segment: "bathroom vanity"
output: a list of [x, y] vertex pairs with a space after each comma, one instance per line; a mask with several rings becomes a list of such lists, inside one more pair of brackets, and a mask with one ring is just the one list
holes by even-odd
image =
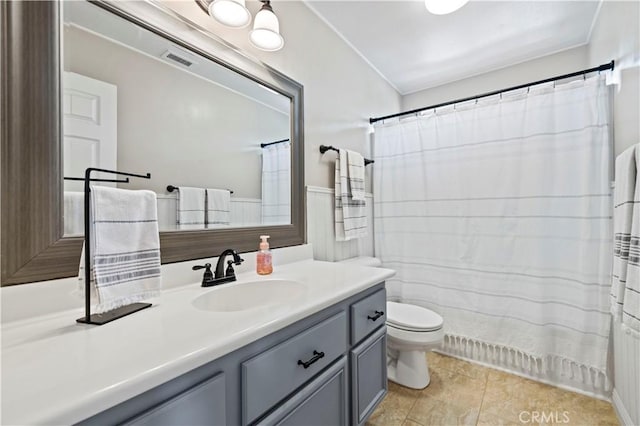
[[3, 424], [67, 423], [94, 424], [217, 424], [221, 425], [276, 424], [362, 425], [386, 394], [386, 344], [384, 280], [394, 274], [391, 270], [306, 260], [281, 266], [271, 277], [259, 277], [254, 273], [238, 274], [238, 282], [210, 289], [192, 285], [165, 291], [151, 308], [101, 327], [73, 324], [77, 311], [69, 311], [4, 327], [3, 358]]

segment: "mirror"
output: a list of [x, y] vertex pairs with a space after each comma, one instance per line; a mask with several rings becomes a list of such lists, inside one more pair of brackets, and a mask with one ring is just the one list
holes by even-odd
[[[301, 244], [305, 242], [304, 179], [303, 87], [292, 79], [237, 50], [206, 30], [158, 2], [83, 2], [0, 2], [0, 37], [11, 42], [11, 49], [0, 49], [1, 86], [2, 152], [0, 158], [2, 261], [0, 281], [3, 286], [77, 275], [83, 237], [65, 237], [65, 191], [77, 191], [77, 182], [63, 180], [63, 176], [75, 177], [88, 161], [101, 161], [99, 148], [90, 144], [84, 145], [70, 137], [65, 148], [65, 114], [95, 121], [100, 105], [93, 97], [64, 91], [65, 71], [114, 85], [111, 75], [89, 75], [88, 62], [108, 61], [108, 57], [94, 57], [83, 64], [72, 58], [63, 43], [74, 36], [62, 33], [83, 31], [98, 42], [116, 44], [124, 53], [143, 52], [142, 47], [130, 44], [148, 42], [149, 36], [160, 37], [165, 49], [152, 58], [145, 52], [147, 62], [162, 65], [177, 76], [170, 84], [165, 83], [161, 93], [146, 93], [167, 103], [175, 97], [178, 108], [163, 116], [153, 115], [155, 127], [137, 128], [134, 124], [145, 119], [143, 111], [134, 111], [137, 117], [121, 118], [118, 110], [127, 96], [123, 83], [117, 82], [116, 113], [115, 148], [110, 151], [116, 167], [126, 172], [151, 173], [154, 181], [131, 180], [127, 188], [145, 188], [155, 190], [161, 203], [168, 203], [167, 212], [177, 205], [178, 194], [166, 191], [166, 185], [235, 191], [229, 198], [229, 223], [217, 228], [177, 229], [176, 219], [167, 216], [166, 232], [160, 232], [162, 264], [215, 256], [228, 247], [243, 252], [256, 250], [259, 234], [269, 234], [272, 248]], [[180, 138], [190, 127], [186, 117], [213, 111], [232, 111], [228, 101], [224, 108], [209, 98], [196, 101], [177, 98], [183, 79], [193, 78], [219, 95], [233, 93], [236, 104], [254, 105], [247, 110], [235, 110], [218, 129], [244, 122], [244, 130], [260, 130], [242, 137], [230, 130], [223, 136], [208, 135], [213, 130], [199, 129], [205, 140]], [[262, 144], [287, 139], [289, 143], [289, 172], [276, 172], [289, 186], [281, 185], [270, 203], [289, 205], [284, 211], [271, 212], [277, 219], [264, 219], [264, 194], [272, 194], [262, 178]], [[217, 65], [220, 79], [213, 82], [162, 57], [163, 53], [199, 63]], [[231, 218], [233, 199], [260, 200], [260, 217], [240, 222]], [[103, 14], [93, 28], [73, 21], [78, 13], [66, 11], [67, 5]], [[192, 141], [199, 151], [211, 148], [207, 158], [200, 152], [193, 163], [182, 163], [176, 153], [183, 153]], [[162, 136], [171, 141], [169, 159], [159, 160], [153, 142], [159, 142]], [[266, 110], [280, 123], [254, 123], [251, 118]], [[180, 130], [159, 132], [160, 121], [179, 124]], [[138, 84], [145, 85], [154, 78], [146, 73], [136, 76]], [[125, 139], [148, 145], [124, 145]], [[117, 32], [109, 37], [110, 25], [117, 25]], [[180, 174], [162, 175], [169, 169], [179, 170]], [[228, 137], [225, 143], [214, 148], [214, 142]], [[129, 37], [129, 45], [115, 36]], [[128, 150], [133, 158], [121, 157]], [[71, 155], [82, 159], [77, 165]], [[224, 173], [214, 175], [219, 167]]]
[[[157, 193], [159, 230], [166, 231], [291, 224], [290, 183], [290, 121], [291, 99], [234, 71], [91, 3], [73, 1], [63, 3], [63, 108], [64, 236], [83, 235], [83, 183], [72, 179], [84, 176], [84, 169], [92, 167], [151, 175], [151, 179], [131, 179], [129, 183], [93, 183], [129, 189], [149, 189]], [[98, 174], [96, 178], [113, 179], [112, 175]]]

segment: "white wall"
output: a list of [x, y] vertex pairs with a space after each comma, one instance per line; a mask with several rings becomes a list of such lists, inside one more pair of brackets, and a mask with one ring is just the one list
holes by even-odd
[[[304, 85], [305, 174], [307, 186], [333, 187], [335, 153], [327, 153], [322, 157], [318, 151], [319, 144], [327, 144], [359, 151], [369, 156], [368, 117], [400, 112], [400, 95], [301, 1], [280, 1], [271, 3], [279, 19], [281, 32], [286, 41], [283, 49], [277, 52], [262, 52], [251, 46], [248, 40], [249, 28], [239, 29], [229, 29], [219, 24], [209, 17], [192, 1], [162, 1], [168, 6], [239, 48]], [[259, 7], [258, 1], [248, 1], [247, 5], [254, 17]]]
[[[620, 71], [621, 83], [619, 89], [614, 90], [614, 130], [616, 155], [635, 143], [640, 143], [640, 1], [612, 1], [608, 0], [603, 2], [599, 15], [594, 27], [588, 49], [589, 66], [594, 66], [612, 60], [616, 61], [616, 70]], [[640, 424], [640, 418], [635, 421]]]
[[586, 68], [588, 63], [588, 50], [586, 46], [581, 46], [551, 55], [535, 59], [512, 66], [429, 89], [405, 95], [402, 100], [402, 110], [410, 110], [449, 101], [468, 97], [526, 83], [572, 72]]
[[75, 27], [66, 26], [64, 33], [64, 65], [67, 70], [116, 85], [118, 89], [117, 113], [118, 133], [118, 168], [123, 171], [150, 172], [152, 176], [150, 181], [134, 179], [124, 187], [128, 189], [146, 188], [164, 195], [167, 185], [225, 188], [234, 190], [234, 197], [261, 198], [261, 149], [258, 144], [287, 138], [290, 132], [289, 116], [185, 71]]
[[[620, 71], [620, 85], [619, 90], [614, 91], [614, 133], [616, 155], [635, 143], [640, 143], [640, 3], [636, 1], [604, 1], [592, 33], [592, 37], [588, 48], [589, 62], [591, 66], [612, 60], [616, 60], [616, 69]], [[613, 402], [620, 418], [626, 424], [640, 425], [640, 340], [621, 331], [618, 323], [612, 324], [614, 385]]]

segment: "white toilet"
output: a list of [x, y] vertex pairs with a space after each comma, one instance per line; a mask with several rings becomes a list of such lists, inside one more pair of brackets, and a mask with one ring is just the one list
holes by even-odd
[[417, 389], [425, 388], [430, 383], [430, 377], [425, 352], [438, 348], [442, 345], [444, 336], [443, 329], [443, 318], [435, 312], [419, 306], [387, 301], [387, 365], [388, 379], [407, 387]]
[[[430, 379], [426, 357], [426, 352], [438, 348], [442, 345], [444, 337], [443, 326], [443, 318], [431, 310], [415, 305], [387, 301], [387, 365], [388, 379], [407, 387], [417, 389], [422, 389], [429, 385]], [[380, 267], [381, 263], [379, 259], [368, 257], [356, 257], [342, 262], [354, 263], [365, 266]]]

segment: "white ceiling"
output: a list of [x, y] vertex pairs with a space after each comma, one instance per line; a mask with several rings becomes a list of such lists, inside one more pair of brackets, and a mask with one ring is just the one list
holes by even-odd
[[402, 94], [406, 94], [437, 86], [585, 44], [589, 41], [590, 33], [600, 5], [599, 0], [583, 1], [492, 1], [472, 0], [461, 9], [449, 15], [434, 15], [427, 12], [423, 1], [367, 1], [307, 0], [307, 4]]

